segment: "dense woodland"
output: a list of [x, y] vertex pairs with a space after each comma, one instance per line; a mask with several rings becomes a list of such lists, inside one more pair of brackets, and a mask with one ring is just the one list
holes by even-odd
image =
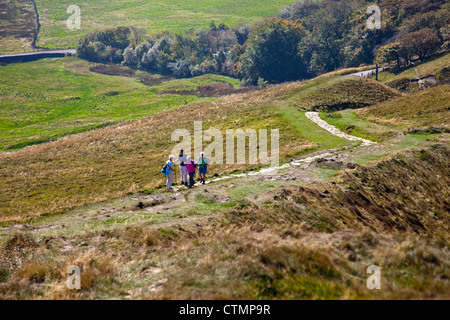
[[334, 0], [319, 1], [299, 1], [284, 8], [274, 17], [268, 18], [253, 26], [243, 24], [233, 28], [212, 22], [209, 28], [187, 31], [183, 34], [163, 33], [148, 38], [142, 29], [134, 27], [121, 27], [90, 34], [80, 42], [77, 49], [79, 57], [95, 62], [118, 63], [134, 68], [177, 77], [190, 77], [210, 73], [222, 74], [242, 79], [245, 84], [272, 83], [305, 79], [340, 68], [353, 67], [375, 63], [390, 63], [399, 68], [410, 63], [412, 59], [424, 59], [431, 54], [450, 49], [450, 3], [444, 0], [382, 0], [376, 1], [381, 10], [381, 29], [367, 29], [367, 21], [371, 14], [366, 10], [374, 1]]

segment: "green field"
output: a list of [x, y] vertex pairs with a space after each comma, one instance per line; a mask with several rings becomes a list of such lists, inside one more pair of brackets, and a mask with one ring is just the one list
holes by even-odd
[[[142, 118], [146, 116], [170, 110], [200, 100], [210, 100], [214, 98], [200, 98], [194, 94], [185, 95], [175, 94], [179, 91], [189, 92], [197, 89], [202, 85], [216, 83], [228, 84], [233, 88], [240, 88], [240, 83], [237, 79], [211, 74], [185, 79], [168, 79], [164, 82], [152, 85], [144, 85], [140, 80], [148, 78], [156, 78], [160, 76], [123, 67], [105, 66], [107, 74], [108, 69], [127, 76], [117, 76], [102, 74], [91, 71], [92, 67], [98, 65], [73, 57], [66, 57], [61, 59], [47, 59], [19, 64], [12, 64], [0, 67], [0, 151], [18, 150], [26, 146], [55, 140], [60, 137], [110, 125], [122, 121]], [[323, 148], [331, 148], [342, 144], [342, 139], [314, 130], [315, 126], [303, 116], [305, 110], [343, 105], [362, 106], [384, 100], [394, 95], [392, 91], [372, 81], [335, 76], [318, 78], [311, 81], [303, 82], [280, 102], [274, 103], [281, 115], [282, 121], [286, 121], [310, 141], [317, 142]], [[362, 90], [368, 94], [361, 95]]]
[[199, 100], [196, 96], [190, 95], [186, 96], [176, 95], [157, 94], [156, 91], [196, 89], [201, 84], [216, 82], [227, 82], [234, 86], [239, 86], [238, 80], [216, 75], [207, 75], [190, 79], [173, 80], [154, 86], [146, 86], [133, 77], [112, 76], [94, 73], [89, 71], [90, 64], [73, 56], [62, 59], [48, 59], [22, 64], [13, 64], [0, 67], [0, 151], [18, 149], [28, 145], [50, 141], [62, 136], [101, 127], [124, 120], [135, 119], [167, 110]]
[[[407, 79], [415, 79], [424, 77], [430, 75], [435, 75], [444, 68], [449, 66], [450, 62], [450, 54], [446, 53], [441, 56], [433, 57], [429, 59], [423, 63], [409, 66], [401, 69], [399, 73], [395, 73], [390, 70], [381, 72], [379, 75], [379, 80], [383, 82], [387, 82], [406, 78]], [[375, 75], [371, 78], [375, 79]]]
[[[67, 0], [36, 0], [42, 26], [38, 41], [38, 45], [46, 47], [59, 48], [74, 47], [82, 35], [97, 30], [124, 25], [142, 27], [146, 29], [150, 35], [165, 30], [177, 32], [209, 26], [212, 19], [218, 24], [222, 22], [230, 26], [235, 26], [241, 23], [253, 24], [265, 17], [273, 16], [285, 5], [294, 2], [290, 0], [281, 0], [273, 1], [267, 0], [255, 1], [249, 0], [237, 1], [227, 0], [223, 1], [213, 0], [162, 0], [157, 2], [145, 0], [128, 0], [124, 1], [114, 0], [106, 2], [101, 0], [89, 0], [79, 3]], [[81, 10], [81, 30], [69, 30], [66, 26], [66, 20], [71, 15], [66, 13], [67, 6], [77, 4]]]

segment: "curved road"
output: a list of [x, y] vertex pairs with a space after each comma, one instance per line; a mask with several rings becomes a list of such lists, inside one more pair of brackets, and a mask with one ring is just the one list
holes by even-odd
[[49, 50], [37, 52], [21, 53], [16, 54], [0, 55], [0, 62], [6, 63], [15, 62], [22, 62], [36, 60], [41, 58], [58, 57], [62, 57], [66, 55], [72, 55], [76, 53], [76, 49], [66, 49], [62, 50]]

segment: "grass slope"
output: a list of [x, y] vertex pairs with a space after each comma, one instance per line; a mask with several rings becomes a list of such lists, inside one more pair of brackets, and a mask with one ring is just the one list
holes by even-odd
[[397, 126], [405, 131], [426, 130], [450, 131], [450, 85], [445, 85], [423, 90], [407, 95], [399, 97], [365, 108], [355, 111], [358, 116], [373, 122]]
[[[390, 156], [378, 162], [342, 172], [330, 181], [300, 186], [282, 186], [277, 190], [262, 194], [252, 202], [247, 199], [215, 216], [200, 218], [191, 215], [164, 225], [146, 223], [110, 226], [100, 230], [55, 236], [34, 237], [23, 233], [13, 233], [0, 247], [0, 296], [5, 299], [30, 298], [73, 299], [129, 298], [138, 299], [348, 299], [360, 298], [373, 299], [430, 299], [435, 298], [448, 299], [448, 231], [449, 219], [448, 215], [449, 151], [448, 140]], [[66, 290], [66, 270], [69, 265], [78, 265], [83, 269], [81, 290]], [[366, 286], [367, 267], [372, 264], [382, 267], [382, 290], [368, 290]]]
[[374, 104], [378, 102], [386, 100], [399, 95], [397, 91], [384, 85], [372, 80], [350, 76], [345, 78], [337, 77], [318, 77], [315, 82], [311, 82], [309, 87], [304, 90], [308, 90], [308, 93], [298, 97], [292, 101], [301, 108], [306, 110], [321, 111], [325, 110], [330, 111], [352, 108], [358, 108]]
[[[212, 102], [206, 101], [160, 113], [138, 120], [119, 124], [98, 130], [64, 138], [44, 145], [34, 146], [21, 151], [0, 155], [0, 176], [3, 182], [1, 188], [0, 221], [20, 220], [48, 213], [59, 213], [84, 204], [101, 201], [136, 191], [158, 187], [164, 182], [159, 169], [175, 144], [170, 138], [173, 130], [180, 128], [192, 131], [194, 120], [202, 120], [204, 131], [211, 126], [220, 130], [242, 128], [247, 129], [280, 128], [280, 160], [285, 161], [308, 151], [344, 146], [350, 142], [334, 136], [307, 120], [301, 109], [290, 107], [301, 101], [308, 101], [308, 96], [331, 86], [340, 85], [339, 97], [348, 97], [343, 90], [351, 90], [356, 85], [360, 89], [379, 90], [378, 101], [393, 93], [378, 84], [365, 80], [334, 77], [328, 77], [276, 86], [262, 91], [225, 97]], [[83, 98], [84, 90], [89, 94], [81, 103], [52, 122], [43, 122], [24, 128], [31, 130], [59, 125], [66, 130], [73, 130], [73, 122], [80, 123], [80, 112], [87, 113], [85, 122], [100, 119], [106, 121], [109, 111], [128, 118], [142, 116], [144, 112], [161, 111], [172, 99], [186, 99], [188, 97], [153, 95], [151, 89], [138, 84], [132, 78], [75, 73], [56, 60], [54, 68], [56, 75], [68, 76], [67, 81], [54, 81], [50, 71], [43, 80], [48, 83], [28, 82], [30, 92], [9, 87], [11, 97], [23, 96], [23, 100], [36, 99], [43, 102], [31, 104], [37, 117], [42, 116], [42, 104], [54, 100], [61, 104], [61, 92], [68, 88], [63, 98], [69, 106], [73, 106], [73, 99], [79, 95]], [[259, 165], [223, 165], [211, 167], [211, 174], [222, 174], [234, 171], [255, 169]], [[33, 115], [26, 106], [10, 103], [1, 111], [8, 115], [22, 114], [28, 116]], [[49, 89], [44, 97], [36, 95], [44, 84]], [[314, 101], [319, 105], [325, 105], [314, 95]], [[46, 108], [48, 113], [55, 113], [58, 109]], [[30, 78], [39, 76], [31, 71]], [[179, 106], [179, 102], [173, 102], [172, 107]], [[100, 111], [91, 106], [101, 106]], [[38, 69], [39, 63], [31, 65]], [[15, 130], [11, 130], [11, 135], [17, 134]], [[27, 68], [25, 64], [16, 67]], [[326, 101], [333, 97], [326, 95]], [[111, 91], [120, 93], [111, 95]]]
[[145, 86], [138, 79], [143, 74], [137, 73], [134, 77], [109, 76], [89, 71], [89, 63], [73, 57], [60, 59], [46, 59], [34, 62], [7, 65], [0, 68], [0, 151], [19, 149], [29, 145], [50, 141], [69, 134], [78, 133], [125, 120], [140, 118], [148, 115], [175, 108], [199, 100], [196, 96], [165, 95], [157, 94], [159, 90], [187, 88], [194, 89], [203, 84], [222, 82], [238, 85], [237, 80], [221, 76], [208, 75], [190, 79], [176, 80], [153, 86]]

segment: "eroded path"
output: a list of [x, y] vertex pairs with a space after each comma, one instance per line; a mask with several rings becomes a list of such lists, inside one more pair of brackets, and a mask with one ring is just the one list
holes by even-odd
[[347, 134], [339, 130], [339, 129], [323, 120], [319, 117], [319, 113], [317, 112], [306, 112], [305, 114], [310, 120], [314, 122], [318, 125], [325, 130], [338, 137], [353, 141], [362, 141], [362, 145], [365, 146], [376, 144], [377, 143], [366, 139], [365, 139]]

